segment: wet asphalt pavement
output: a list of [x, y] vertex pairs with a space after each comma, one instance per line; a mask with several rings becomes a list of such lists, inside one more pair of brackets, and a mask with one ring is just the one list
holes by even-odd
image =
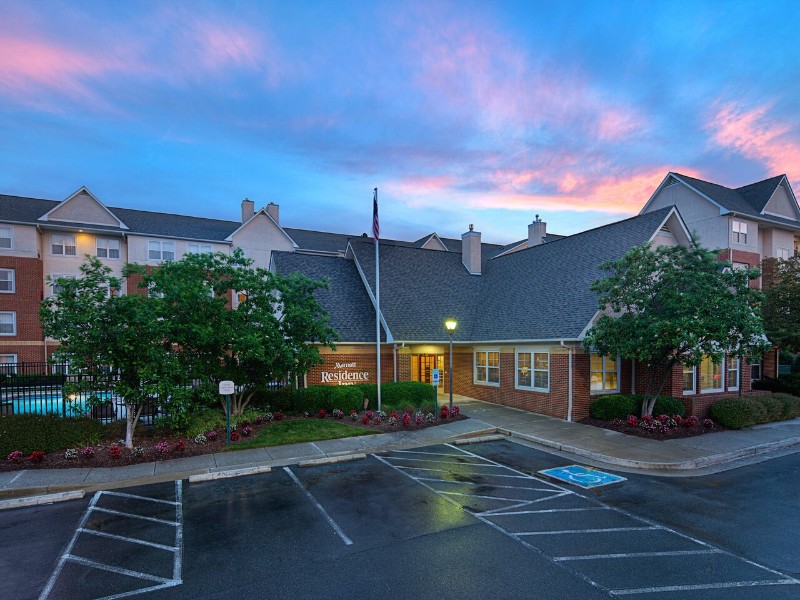
[[199, 483], [173, 482], [96, 494], [78, 502], [8, 511], [0, 515], [0, 598], [82, 600], [130, 597], [153, 599], [200, 598], [544, 598], [605, 598], [623, 595], [635, 598], [750, 598], [787, 599], [800, 597], [800, 565], [797, 486], [800, 456], [796, 455], [702, 478], [662, 478], [621, 473], [628, 481], [591, 491], [532, 477], [538, 470], [571, 464], [570, 460], [507, 441], [458, 447], [446, 445], [386, 453], [355, 462], [301, 469], [294, 466], [263, 475]]

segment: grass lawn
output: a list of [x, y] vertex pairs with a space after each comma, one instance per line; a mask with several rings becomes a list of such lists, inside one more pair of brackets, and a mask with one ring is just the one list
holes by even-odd
[[318, 419], [294, 419], [284, 421], [274, 422], [267, 427], [262, 428], [255, 437], [247, 439], [243, 438], [227, 449], [232, 450], [283, 445], [312, 441], [350, 437], [374, 434], [379, 432], [357, 427], [334, 421]]

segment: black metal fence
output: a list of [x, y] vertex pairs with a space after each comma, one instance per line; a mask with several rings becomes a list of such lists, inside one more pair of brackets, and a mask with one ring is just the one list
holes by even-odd
[[[127, 410], [124, 400], [114, 393], [113, 387], [117, 377], [113, 371], [102, 370], [90, 376], [70, 373], [68, 363], [28, 363], [0, 364], [0, 414], [53, 414], [65, 417], [76, 416], [90, 416], [106, 423], [127, 418]], [[157, 403], [143, 407], [141, 418], [142, 423], [151, 424], [158, 411]]]

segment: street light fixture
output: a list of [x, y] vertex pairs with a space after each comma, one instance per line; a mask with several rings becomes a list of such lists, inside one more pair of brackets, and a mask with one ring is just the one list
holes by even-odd
[[449, 408], [452, 413], [453, 407], [453, 337], [457, 324], [457, 320], [450, 318], [445, 321], [445, 327], [449, 335]]

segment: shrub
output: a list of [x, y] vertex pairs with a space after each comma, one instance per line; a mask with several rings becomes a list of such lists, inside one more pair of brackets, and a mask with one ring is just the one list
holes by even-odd
[[190, 417], [185, 431], [187, 436], [193, 438], [208, 431], [225, 426], [225, 416], [221, 410], [206, 409], [197, 412]]
[[744, 427], [748, 427], [764, 421], [766, 412], [761, 404], [754, 401], [753, 397], [732, 397], [728, 398], [723, 398], [715, 402], [712, 406], [710, 412], [712, 418], [725, 427], [732, 429], [740, 429]]
[[213, 441], [217, 439], [218, 435], [219, 435], [217, 431], [212, 429], [208, 431], [205, 435], [208, 441]]
[[134, 457], [143, 457], [145, 452], [143, 447], [141, 446], [137, 446], [131, 449], [131, 456]]
[[169, 443], [165, 441], [160, 441], [162, 442], [157, 443], [155, 447], [155, 451], [158, 456], [162, 457], [168, 454], [171, 449]]
[[95, 453], [95, 450], [93, 446], [85, 446], [80, 450], [80, 454], [82, 458], [86, 459], [90, 459], [94, 457]]
[[65, 459], [72, 460], [77, 459], [79, 455], [78, 449], [74, 448], [70, 448], [65, 451], [64, 456]]
[[[390, 382], [381, 384], [381, 397], [382, 405], [399, 407], [404, 410], [406, 404], [416, 409], [424, 404], [432, 404], [436, 399], [436, 389], [429, 384], [421, 382]], [[361, 409], [363, 406], [363, 398], [368, 398], [369, 406], [377, 407], [377, 384], [359, 384], [355, 386], [339, 386], [357, 388], [360, 392]]]
[[24, 455], [21, 451], [16, 450], [11, 452], [7, 456], [7, 461], [13, 463], [20, 463]]
[[28, 457], [29, 461], [36, 463], [42, 462], [44, 460], [45, 454], [43, 451], [34, 451]]
[[407, 412], [403, 414], [402, 422], [404, 427], [409, 427], [411, 423], [411, 418], [410, 414]]
[[177, 452], [183, 452], [185, 449], [185, 442], [183, 438], [181, 438], [173, 445], [173, 450]]
[[[604, 420], [626, 419], [631, 415], [640, 415], [644, 396], [640, 395], [618, 394], [599, 396], [591, 406], [590, 413], [593, 418]], [[655, 403], [653, 413], [659, 415], [685, 415], [685, 407], [680, 400], [670, 397], [659, 397]]]
[[238, 441], [240, 438], [240, 433], [236, 431], [232, 431], [230, 435], [231, 442], [232, 441]]
[[448, 418], [449, 416], [449, 410], [447, 406], [442, 406], [439, 413], [440, 419], [444, 420]]
[[40, 450], [46, 453], [59, 451], [66, 448], [98, 443], [102, 437], [103, 425], [99, 422], [89, 418], [66, 418], [50, 415], [28, 414], [0, 415], [0, 456], [4, 456], [16, 449], [25, 454]]
[[207, 443], [207, 439], [205, 435], [201, 434], [198, 434], [198, 435], [194, 437], [194, 443], [199, 445], [203, 445]]
[[122, 454], [121, 448], [115, 445], [108, 448], [108, 454], [110, 458], [115, 459], [120, 459]]
[[251, 435], [253, 429], [249, 426], [244, 426], [241, 431], [241, 434], [246, 437]]
[[332, 414], [333, 418], [338, 419], [342, 419], [344, 416], [344, 412], [341, 410], [337, 408], [338, 409], [334, 409]]

